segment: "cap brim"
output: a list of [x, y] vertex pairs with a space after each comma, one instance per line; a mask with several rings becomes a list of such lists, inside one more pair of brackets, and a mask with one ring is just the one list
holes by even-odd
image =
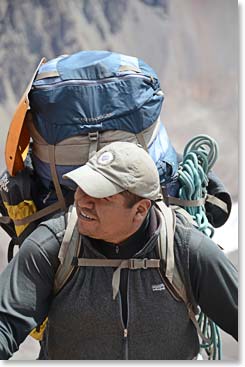
[[98, 198], [102, 198], [111, 196], [119, 193], [125, 190], [125, 189], [114, 183], [108, 179], [98, 172], [87, 165], [78, 168], [74, 170], [63, 175], [63, 178], [72, 180], [88, 195], [92, 197]]

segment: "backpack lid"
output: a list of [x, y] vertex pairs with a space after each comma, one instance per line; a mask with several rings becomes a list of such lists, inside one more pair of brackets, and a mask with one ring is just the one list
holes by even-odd
[[138, 134], [153, 124], [159, 116], [164, 98], [157, 75], [151, 67], [138, 58], [108, 51], [83, 51], [67, 56], [63, 55], [44, 64], [40, 69], [29, 95], [31, 109], [35, 126], [38, 131], [47, 143], [53, 145], [73, 136], [109, 130], [120, 130]]

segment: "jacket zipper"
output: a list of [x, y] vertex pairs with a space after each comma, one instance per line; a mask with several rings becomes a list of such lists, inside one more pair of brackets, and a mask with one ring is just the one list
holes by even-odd
[[121, 295], [119, 292], [120, 308], [120, 314], [121, 322], [123, 329], [123, 358], [124, 360], [128, 360], [128, 330], [127, 325], [125, 326], [122, 315], [122, 304]]
[[124, 75], [116, 77], [111, 77], [102, 79], [94, 80], [71, 80], [61, 81], [50, 84], [44, 84], [34, 85], [33, 84], [32, 89], [51, 89], [58, 86], [73, 85], [89, 85], [87, 86], [93, 85], [97, 85], [109, 83], [121, 79], [139, 78], [143, 79], [154, 86], [154, 80], [156, 80], [152, 77], [148, 77], [143, 75], [139, 75], [131, 74], [129, 75]]
[[125, 349], [125, 359], [127, 360], [129, 359], [128, 352], [128, 333], [129, 317], [129, 284], [130, 274], [130, 270], [128, 270], [127, 283], [127, 318], [126, 329], [124, 329], [124, 333]]
[[128, 288], [129, 278], [129, 270], [128, 273], [127, 292], [127, 321], [125, 326], [122, 315], [122, 303], [120, 291], [119, 294], [120, 310], [120, 314], [121, 322], [123, 329], [123, 344], [124, 348], [123, 353], [123, 358], [124, 360], [128, 360], [128, 330], [129, 312], [129, 306], [128, 295], [129, 286]]

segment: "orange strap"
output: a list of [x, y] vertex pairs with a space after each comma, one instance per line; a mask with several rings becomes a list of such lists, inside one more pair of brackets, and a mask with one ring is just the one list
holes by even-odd
[[24, 123], [27, 110], [29, 109], [29, 102], [28, 95], [32, 86], [34, 80], [39, 69], [42, 64], [46, 62], [46, 58], [42, 58], [39, 64], [34, 73], [32, 78], [19, 102], [16, 110], [10, 125], [6, 142], [5, 149], [5, 158], [6, 166], [10, 175], [12, 176], [16, 175], [16, 173], [24, 168], [24, 161], [23, 156], [29, 145], [30, 137], [28, 130]]

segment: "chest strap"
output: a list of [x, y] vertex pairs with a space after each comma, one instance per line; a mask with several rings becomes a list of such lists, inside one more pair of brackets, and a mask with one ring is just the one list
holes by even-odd
[[130, 269], [131, 270], [143, 269], [152, 268], [159, 268], [160, 266], [160, 260], [158, 259], [140, 259], [134, 258], [122, 260], [123, 259], [100, 259], [80, 258], [74, 257], [72, 263], [72, 265], [76, 266], [87, 267], [91, 266], [92, 267], [113, 267], [117, 268], [120, 267], [121, 269], [126, 268]]
[[113, 274], [112, 281], [113, 299], [115, 300], [119, 290], [121, 269], [125, 269], [126, 268], [130, 270], [135, 270], [153, 268], [160, 268], [160, 259], [139, 259], [135, 258], [122, 260], [123, 259], [97, 259], [81, 258], [73, 257], [72, 265], [76, 266], [95, 267], [113, 267], [117, 268]]

